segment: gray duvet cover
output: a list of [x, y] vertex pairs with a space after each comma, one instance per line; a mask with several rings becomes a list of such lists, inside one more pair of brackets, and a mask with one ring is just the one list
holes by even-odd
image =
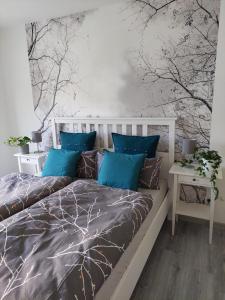
[[28, 174], [18, 173], [13, 173], [5, 176], [0, 177], [0, 221], [1, 221], [26, 208], [30, 206], [40, 200], [61, 189], [70, 183], [71, 183], [72, 179], [68, 177], [36, 177]]
[[152, 206], [152, 200], [143, 194], [126, 190], [115, 189], [104, 186], [99, 186], [94, 180], [78, 180], [64, 188], [33, 205], [29, 208], [1, 222], [0, 227], [0, 299], [21, 300], [48, 300], [92, 299], [108, 276], [149, 212]]

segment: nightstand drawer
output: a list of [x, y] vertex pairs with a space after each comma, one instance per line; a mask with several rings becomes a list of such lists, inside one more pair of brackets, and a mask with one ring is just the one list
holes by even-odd
[[36, 162], [38, 161], [34, 158], [26, 157], [21, 157], [21, 163], [34, 164], [38, 163]]
[[202, 186], [211, 187], [211, 184], [209, 179], [208, 178], [204, 178], [191, 176], [179, 175], [178, 178], [178, 182], [180, 183], [193, 185]]

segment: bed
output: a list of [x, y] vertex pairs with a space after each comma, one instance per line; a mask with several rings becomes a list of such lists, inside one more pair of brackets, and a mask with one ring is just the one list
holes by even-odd
[[[137, 192], [115, 189], [98, 185], [94, 180], [77, 180], [64, 188], [39, 201], [30, 207], [0, 223], [0, 246], [4, 249], [1, 255], [0, 273], [1, 279], [0, 285], [1, 299], [125, 299], [129, 299], [170, 208], [170, 201], [168, 195], [168, 169], [174, 160], [175, 130], [175, 118], [151, 118], [131, 119], [119, 118], [114, 119], [68, 118], [57, 118], [52, 121], [54, 148], [60, 148], [58, 133], [63, 126], [69, 126], [72, 131], [87, 131], [96, 130], [98, 134], [97, 147], [110, 148], [110, 131], [127, 133], [129, 126], [134, 136], [140, 128], [143, 135], [147, 135], [150, 125], [165, 126], [169, 128], [169, 153], [158, 153], [163, 159], [159, 191], [151, 191], [142, 189]], [[108, 205], [98, 207], [102, 201]], [[10, 244], [14, 245], [13, 250]]]

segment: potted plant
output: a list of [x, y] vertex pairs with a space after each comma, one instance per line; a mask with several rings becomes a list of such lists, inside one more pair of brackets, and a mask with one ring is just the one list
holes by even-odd
[[196, 169], [199, 173], [202, 176], [209, 177], [212, 184], [215, 195], [215, 199], [217, 199], [219, 194], [219, 190], [216, 186], [216, 181], [218, 173], [219, 168], [222, 162], [222, 159], [218, 152], [214, 150], [204, 149], [198, 149], [194, 154], [193, 158], [198, 164], [197, 168]]
[[20, 153], [25, 154], [29, 154], [29, 142], [31, 142], [31, 140], [30, 138], [26, 136], [22, 136], [18, 137], [10, 136], [5, 142], [5, 144], [10, 145], [8, 146], [18, 147], [20, 152]]

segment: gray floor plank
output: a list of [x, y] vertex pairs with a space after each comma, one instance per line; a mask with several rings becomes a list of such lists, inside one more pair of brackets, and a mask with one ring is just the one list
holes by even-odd
[[171, 238], [171, 223], [166, 220], [150, 255], [150, 256], [132, 296], [131, 300], [225, 300], [225, 227], [220, 225], [214, 225], [213, 245], [208, 245], [208, 224], [205, 222], [195, 222], [188, 220], [179, 219], [174, 238]]

